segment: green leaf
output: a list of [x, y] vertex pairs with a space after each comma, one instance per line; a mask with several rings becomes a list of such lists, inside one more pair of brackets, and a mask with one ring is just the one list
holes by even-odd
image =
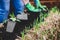
[[16, 18], [9, 18], [13, 21], [16, 21]]

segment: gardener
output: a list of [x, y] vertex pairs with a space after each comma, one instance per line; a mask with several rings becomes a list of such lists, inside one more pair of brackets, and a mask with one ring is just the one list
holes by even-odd
[[[7, 20], [10, 8], [10, 0], [0, 0], [0, 23], [2, 23], [6, 20]], [[14, 11], [15, 15], [16, 17], [18, 14], [22, 15], [20, 14], [24, 13], [24, 2], [23, 4], [22, 0], [12, 0], [12, 3], [14, 7], [14, 8], [15, 13]]]

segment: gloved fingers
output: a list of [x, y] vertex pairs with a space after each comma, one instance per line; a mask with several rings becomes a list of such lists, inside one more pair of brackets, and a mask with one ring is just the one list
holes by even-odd
[[44, 6], [43, 4], [42, 7], [46, 8], [45, 4]]
[[42, 12], [48, 13], [48, 9], [42, 9]]
[[46, 6], [42, 6], [41, 8], [43, 11], [48, 12], [48, 8]]

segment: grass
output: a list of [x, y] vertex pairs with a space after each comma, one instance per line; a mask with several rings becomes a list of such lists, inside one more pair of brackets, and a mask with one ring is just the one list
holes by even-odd
[[[40, 17], [40, 21], [38, 21], [38, 18], [34, 21], [33, 26], [33, 28], [36, 28], [34, 29], [35, 33], [39, 30], [41, 24], [42, 26], [43, 22], [45, 26], [46, 25], [47, 25], [46, 21], [45, 24], [44, 21], [42, 21], [43, 19], [49, 16], [49, 14], [47, 13], [43, 13], [45, 14], [41, 13]], [[48, 38], [51, 40], [55, 39], [54, 38], [54, 34], [55, 36], [54, 32], [56, 31], [56, 28], [55, 27], [51, 28], [52, 29], [42, 31], [41, 34], [42, 35], [40, 39], [41, 40], [45, 39], [45, 36], [43, 35], [48, 35]], [[58, 11], [57, 7], [53, 7], [55, 8], [52, 8], [50, 12], [57, 13], [59, 13], [59, 9]], [[26, 35], [22, 34], [23, 35], [22, 39], [25, 39], [23, 37]], [[30, 30], [28, 28], [24, 29], [27, 30], [27, 29]], [[24, 33], [24, 32], [23, 31], [23, 33]]]
[[35, 21], [34, 19], [33, 25], [32, 23], [29, 27], [27, 27], [23, 30], [25, 31], [21, 33], [22, 37], [23, 40], [24, 40], [24, 35], [25, 37], [24, 33], [28, 32], [30, 28], [31, 25], [32, 27], [32, 24], [35, 29], [35, 34], [37, 32], [40, 26], [39, 24], [40, 24], [45, 17], [47, 17], [47, 13], [43, 14], [42, 12], [39, 16], [40, 20], [38, 22], [38, 17]]
[[22, 40], [24, 40], [24, 32], [25, 31], [21, 32], [22, 38]]

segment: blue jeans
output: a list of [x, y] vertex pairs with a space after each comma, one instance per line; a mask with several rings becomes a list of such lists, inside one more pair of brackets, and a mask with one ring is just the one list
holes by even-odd
[[[10, 8], [10, 0], [0, 0], [0, 23], [1, 23], [8, 18], [8, 16]], [[15, 15], [18, 15], [16, 14], [24, 11], [24, 5], [22, 1], [23, 0], [13, 0], [12, 3], [14, 7], [15, 11]]]

